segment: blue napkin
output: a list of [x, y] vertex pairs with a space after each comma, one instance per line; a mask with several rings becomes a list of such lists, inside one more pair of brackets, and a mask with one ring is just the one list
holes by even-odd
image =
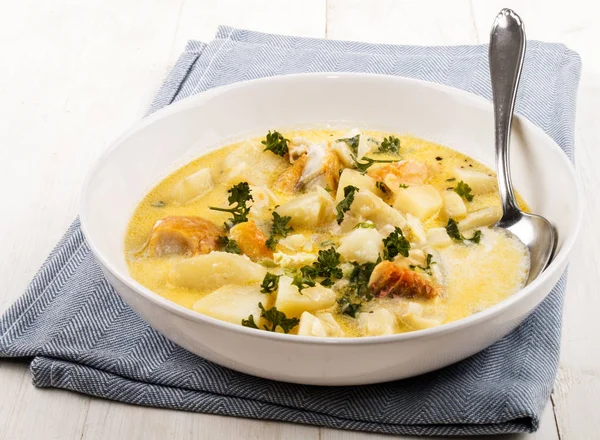
[[[450, 367], [415, 378], [376, 385], [348, 387], [323, 387], [286, 384], [248, 376], [219, 366], [191, 354], [155, 332], [126, 305], [105, 280], [75, 221], [19, 300], [0, 318], [0, 357], [34, 357], [31, 366], [34, 386], [62, 388], [129, 403], [225, 415], [294, 422], [337, 428], [397, 434], [428, 435], [492, 434], [535, 431], [539, 425], [539, 418], [551, 392], [559, 356], [562, 306], [566, 280], [565, 274], [548, 297], [518, 329], [488, 349]], [[151, 111], [213, 87], [265, 76], [303, 72], [338, 71], [370, 72], [411, 77], [445, 84], [491, 98], [487, 60], [487, 46], [429, 47], [382, 45], [281, 36], [221, 27], [212, 43], [190, 42], [170, 73], [151, 107]], [[580, 73], [580, 56], [562, 45], [530, 41], [528, 48], [516, 110], [544, 129], [571, 157], [572, 153], [576, 91]]]

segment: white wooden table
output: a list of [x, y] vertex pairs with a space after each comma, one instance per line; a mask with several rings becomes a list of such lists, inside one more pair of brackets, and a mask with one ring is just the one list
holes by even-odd
[[[595, 1], [519, 0], [93, 0], [80, 2], [69, 0], [7, 0], [0, 3], [0, 275], [0, 311], [4, 311], [20, 294], [76, 214], [80, 187], [88, 168], [112, 139], [143, 116], [156, 90], [188, 39], [211, 40], [219, 23], [256, 30], [306, 36], [408, 44], [471, 44], [487, 42], [489, 28], [496, 13], [505, 5], [514, 8], [525, 20], [529, 38], [564, 42], [583, 56], [583, 73], [579, 94], [577, 124], [577, 167], [586, 192], [586, 212], [581, 238], [573, 253], [565, 312], [561, 365], [552, 399], [545, 411], [540, 431], [530, 438], [549, 440], [599, 438], [600, 382], [598, 263], [600, 236], [593, 225], [600, 216], [600, 200], [592, 192], [600, 188], [600, 125], [596, 119], [600, 102], [599, 5]], [[228, 438], [375, 439], [381, 436], [281, 423], [241, 419], [131, 406], [58, 390], [34, 389], [27, 366], [20, 363], [0, 360], [0, 439], [51, 438], [69, 439], [166, 438], [215, 439]]]

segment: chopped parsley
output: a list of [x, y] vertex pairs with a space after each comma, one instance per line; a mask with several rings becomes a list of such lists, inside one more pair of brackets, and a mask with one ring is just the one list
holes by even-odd
[[[278, 310], [275, 306], [268, 309], [265, 309], [262, 303], [258, 303], [259, 307], [261, 310], [261, 317], [263, 318], [271, 324], [271, 326], [265, 325], [263, 326], [265, 330], [274, 332], [278, 326], [283, 330], [284, 333], [287, 333], [299, 324], [299, 318], [289, 318], [282, 312]], [[259, 328], [255, 323], [253, 315], [249, 315], [248, 319], [243, 319], [241, 323], [244, 326], [257, 329]]]
[[337, 142], [345, 142], [355, 155], [358, 154], [358, 147], [360, 139], [360, 134], [358, 134], [350, 138], [347, 138], [337, 139]]
[[383, 139], [379, 147], [378, 152], [381, 153], [390, 153], [398, 155], [400, 147], [400, 139], [392, 135], [388, 137]]
[[276, 131], [271, 132], [270, 129], [267, 135], [266, 134], [266, 139], [261, 142], [265, 147], [264, 151], [270, 151], [277, 155], [282, 156], [282, 157], [289, 153], [288, 144], [289, 140], [284, 138], [282, 134]]
[[399, 188], [405, 189], [409, 187], [408, 185], [404, 184], [400, 183], [402, 184], [399, 184]]
[[273, 221], [271, 229], [271, 234], [269, 238], [266, 242], [266, 246], [271, 250], [275, 250], [276, 245], [278, 241], [278, 237], [286, 237], [289, 233], [293, 232], [293, 228], [288, 226], [287, 225], [291, 219], [290, 215], [281, 217], [275, 210], [272, 214]]
[[372, 297], [368, 286], [371, 275], [377, 263], [367, 262], [369, 263], [360, 264], [356, 262], [352, 262], [353, 268], [349, 276], [349, 288], [353, 290], [354, 294], [359, 298], [363, 298], [371, 301]]
[[151, 203], [151, 206], [157, 208], [162, 208], [166, 206], [166, 203], [164, 201], [160, 200]]
[[335, 245], [335, 242], [332, 240], [327, 240], [320, 243], [321, 248], [322, 247], [327, 247]]
[[452, 177], [453, 178], [449, 178], [444, 181], [448, 182], [452, 182], [456, 180], [456, 178]]
[[422, 270], [429, 275], [432, 275], [432, 271], [431, 266], [432, 264], [436, 264], [436, 262], [432, 261], [433, 255], [428, 253], [427, 256], [426, 262], [426, 266], [413, 265], [409, 265], [410, 269], [414, 270], [418, 268]]
[[295, 274], [291, 284], [297, 286], [299, 293], [302, 293], [302, 290], [309, 287], [314, 287], [316, 284], [314, 280], [316, 276], [316, 269], [310, 266], [303, 266], [300, 270], [300, 272]]
[[474, 195], [471, 194], [472, 189], [471, 188], [468, 184], [461, 180], [457, 184], [453, 189], [457, 194], [465, 199], [469, 202], [473, 201]]
[[231, 213], [233, 216], [226, 225], [228, 227], [248, 221], [248, 214], [251, 208], [247, 206], [248, 201], [253, 201], [250, 188], [247, 182], [241, 182], [229, 189], [228, 203], [231, 206], [235, 204], [235, 206], [228, 208], [208, 207], [212, 210]]
[[357, 313], [360, 309], [362, 307], [362, 303], [358, 302], [358, 303], [353, 302], [345, 296], [337, 300], [340, 307], [340, 312], [349, 316], [355, 318]]
[[344, 199], [339, 202], [336, 207], [337, 215], [336, 219], [338, 224], [341, 224], [344, 218], [345, 213], [349, 210], [354, 200], [355, 194], [356, 192], [361, 191], [357, 187], [350, 185], [345, 187], [344, 188]]
[[373, 159], [363, 156], [360, 160], [365, 162], [359, 162], [356, 157], [357, 156], [351, 155], [352, 158], [355, 164], [357, 170], [363, 174], [375, 163], [390, 163], [397, 162], [397, 160], [379, 160]]
[[278, 289], [280, 275], [277, 275], [267, 272], [262, 282], [261, 287], [261, 293], [271, 294]]
[[476, 230], [471, 238], [467, 238], [463, 236], [458, 227], [457, 222], [453, 219], [449, 217], [448, 223], [446, 227], [446, 231], [451, 238], [458, 242], [470, 241], [476, 244], [479, 244], [481, 239], [482, 234], [480, 230]]
[[374, 223], [370, 222], [360, 222], [356, 224], [353, 229], [357, 229], [361, 228], [368, 229], [373, 229], [376, 227]]
[[410, 248], [410, 244], [399, 227], [395, 227], [395, 230], [391, 233], [387, 237], [383, 239], [384, 248], [383, 253], [383, 259], [392, 261], [397, 255], [401, 255], [408, 258]]
[[333, 247], [328, 249], [319, 251], [317, 261], [313, 263], [313, 267], [316, 271], [316, 276], [322, 277], [326, 278], [320, 283], [326, 287], [332, 285], [334, 279], [341, 279], [343, 276], [342, 270], [338, 266], [340, 263], [340, 255]]
[[237, 242], [237, 241], [229, 239], [229, 238], [225, 236], [221, 236], [218, 240], [218, 243], [221, 248], [224, 252], [236, 254], [242, 254], [242, 252]]

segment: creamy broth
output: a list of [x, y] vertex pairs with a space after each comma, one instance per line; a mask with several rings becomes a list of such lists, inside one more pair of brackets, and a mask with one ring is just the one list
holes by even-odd
[[[491, 227], [500, 216], [500, 202], [492, 170], [454, 150], [418, 138], [374, 131], [320, 129], [283, 131], [279, 143], [290, 151], [283, 157], [265, 149], [265, 137], [235, 143], [196, 159], [164, 179], [144, 198], [134, 212], [125, 239], [126, 258], [132, 277], [161, 296], [198, 312], [241, 325], [273, 328], [270, 311], [285, 312], [286, 325], [276, 327], [276, 331], [315, 336], [358, 336], [390, 334], [423, 329], [460, 319], [496, 304], [520, 289], [527, 277], [529, 260], [527, 250], [518, 240]], [[228, 189], [247, 182], [252, 196], [246, 221], [231, 227], [232, 214], [210, 208], [230, 209]], [[283, 229], [294, 228], [285, 236], [273, 232], [274, 211], [282, 218], [290, 217]], [[351, 155], [379, 160], [361, 173]], [[318, 262], [319, 251], [340, 259], [326, 265]], [[278, 285], [264, 288], [266, 272], [272, 274]], [[356, 187], [353, 196], [345, 197], [345, 187]], [[525, 202], [518, 196], [520, 207], [527, 210]]]

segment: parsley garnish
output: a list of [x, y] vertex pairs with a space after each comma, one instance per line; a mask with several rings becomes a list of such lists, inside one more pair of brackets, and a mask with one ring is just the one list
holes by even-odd
[[336, 219], [338, 224], [341, 224], [344, 218], [345, 213], [350, 209], [351, 205], [354, 200], [355, 194], [356, 192], [361, 191], [357, 187], [351, 185], [344, 187], [344, 199], [339, 202], [336, 207], [337, 215]]
[[294, 276], [291, 284], [297, 286], [299, 293], [302, 293], [302, 290], [309, 287], [314, 287], [316, 284], [314, 280], [316, 276], [316, 269], [310, 266], [304, 266], [300, 269], [300, 273], [296, 273]]
[[350, 138], [347, 138], [337, 139], [337, 142], [343, 142], [347, 144], [355, 155], [358, 154], [358, 147], [360, 139], [360, 134], [358, 134]]
[[[299, 324], [299, 318], [289, 318], [282, 312], [278, 311], [275, 306], [266, 310], [261, 302], [258, 304], [261, 311], [261, 317], [270, 322], [271, 326], [270, 328], [266, 325], [263, 326], [265, 330], [274, 332], [279, 325], [285, 334], [287, 333]], [[248, 319], [242, 320], [242, 325], [248, 327], [257, 329], [259, 328], [254, 321], [253, 315], [249, 315]]]
[[399, 188], [405, 189], [409, 187], [408, 185], [404, 184], [400, 183], [402, 184], [399, 184]]
[[218, 244], [222, 249], [225, 252], [236, 254], [242, 254], [242, 252], [237, 242], [237, 241], [229, 239], [229, 238], [225, 236], [221, 236], [218, 240]]
[[453, 178], [449, 178], [444, 181], [448, 182], [451, 182], [456, 180], [456, 178], [452, 177]]
[[354, 289], [354, 293], [360, 298], [364, 298], [367, 300], [373, 299], [368, 286], [371, 275], [377, 263], [372, 263], [370, 262], [362, 264], [358, 264], [357, 262], [352, 262], [353, 268], [349, 276], [350, 288]]
[[162, 208], [167, 205], [166, 204], [164, 201], [161, 200], [151, 203], [151, 207]]
[[247, 222], [250, 209], [247, 205], [247, 201], [253, 201], [250, 188], [247, 182], [241, 182], [234, 186], [228, 190], [229, 195], [228, 200], [230, 206], [235, 205], [234, 207], [228, 209], [224, 208], [210, 207], [208, 208], [212, 210], [231, 213], [233, 217], [229, 222], [229, 227], [239, 223]]
[[379, 147], [378, 152], [382, 153], [386, 153], [399, 154], [400, 144], [400, 139], [392, 135], [388, 137], [383, 139]]
[[357, 170], [363, 174], [374, 164], [377, 163], [392, 163], [397, 161], [395, 160], [378, 160], [369, 158], [365, 156], [360, 160], [364, 161], [366, 161], [362, 163], [357, 160], [356, 156], [352, 155], [351, 156], [355, 164]]
[[282, 237], [286, 237], [289, 233], [293, 232], [293, 228], [287, 226], [292, 217], [286, 216], [281, 217], [275, 210], [272, 214], [273, 220], [271, 230], [271, 234], [269, 238], [266, 242], [266, 246], [271, 250], [275, 250], [276, 245], [278, 241], [278, 236]]
[[471, 194], [471, 187], [463, 181], [462, 180], [458, 182], [456, 186], [453, 190], [460, 196], [464, 198], [469, 202], [473, 201], [474, 195]]
[[355, 303], [351, 302], [348, 298], [344, 296], [337, 301], [340, 307], [340, 312], [349, 316], [355, 318], [357, 313], [362, 306], [362, 303]]
[[335, 245], [335, 242], [332, 240], [327, 240], [320, 243], [321, 248], [322, 247], [326, 247]]
[[252, 315], [251, 315], [247, 318], [249, 319], [242, 319], [241, 324], [243, 326], [256, 329], [259, 329], [254, 320], [254, 316]]
[[264, 151], [270, 151], [282, 157], [289, 153], [288, 144], [289, 140], [284, 138], [282, 134], [276, 131], [271, 132], [270, 129], [267, 135], [266, 134], [266, 139], [261, 142], [265, 147]]
[[427, 256], [426, 262], [426, 266], [413, 265], [409, 265], [410, 269], [414, 270], [417, 268], [422, 270], [429, 275], [432, 275], [432, 272], [431, 265], [437, 263], [432, 261], [433, 255], [428, 253]]
[[338, 266], [340, 263], [340, 255], [333, 247], [326, 250], [319, 250], [317, 261], [313, 263], [313, 266], [316, 270], [316, 276], [324, 277], [325, 279], [320, 283], [325, 286], [329, 286], [333, 284], [333, 279], [341, 279], [343, 275], [342, 270]]
[[375, 228], [375, 224], [371, 222], [358, 222], [353, 229], [365, 228], [366, 229], [373, 229]]
[[277, 275], [267, 272], [262, 282], [261, 287], [261, 293], [271, 294], [278, 289], [278, 286], [280, 275]]
[[401, 255], [408, 258], [410, 248], [410, 244], [399, 227], [395, 227], [395, 230], [391, 233], [387, 237], [383, 239], [384, 248], [383, 253], [383, 259], [392, 261], [397, 255]]
[[446, 230], [449, 236], [458, 242], [462, 242], [466, 240], [474, 243], [479, 245], [482, 235], [480, 230], [474, 231], [474, 235], [470, 238], [467, 238], [463, 236], [458, 227], [458, 225], [454, 219], [449, 218], [448, 223], [446, 227]]

